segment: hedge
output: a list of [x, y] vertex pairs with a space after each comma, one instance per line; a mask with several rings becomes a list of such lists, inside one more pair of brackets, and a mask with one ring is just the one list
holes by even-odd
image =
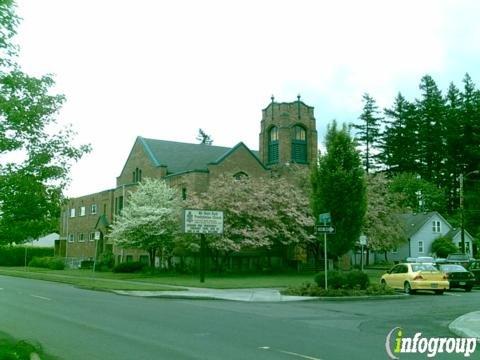
[[48, 268], [54, 270], [64, 270], [65, 266], [64, 260], [63, 258], [49, 257], [35, 257], [27, 264], [31, 267]]
[[[25, 266], [25, 246], [0, 246], [0, 266]], [[35, 257], [50, 257], [54, 255], [54, 249], [45, 247], [27, 247], [27, 264]]]
[[[369, 285], [369, 278], [367, 274], [363, 272], [353, 270], [355, 271], [342, 272], [344, 271], [328, 271], [328, 287], [332, 289], [360, 289], [365, 290]], [[321, 272], [316, 275], [314, 279], [318, 286], [325, 289], [325, 273]]]

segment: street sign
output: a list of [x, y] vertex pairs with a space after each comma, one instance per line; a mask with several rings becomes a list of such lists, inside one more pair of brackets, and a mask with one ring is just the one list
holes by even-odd
[[316, 232], [319, 233], [330, 234], [334, 234], [335, 232], [335, 227], [333, 226], [327, 225], [329, 226], [317, 225], [316, 228]]
[[202, 234], [223, 234], [223, 211], [196, 210], [190, 209], [185, 209], [183, 215], [183, 230], [185, 233]]
[[364, 246], [367, 245], [367, 236], [363, 235], [362, 234], [359, 238], [359, 241], [360, 245]]
[[330, 212], [326, 213], [319, 214], [319, 222], [324, 224], [328, 224], [331, 223], [331, 216]]

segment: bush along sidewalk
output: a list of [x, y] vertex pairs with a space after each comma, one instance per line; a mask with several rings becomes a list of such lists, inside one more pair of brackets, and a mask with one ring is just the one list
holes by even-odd
[[395, 294], [394, 289], [376, 284], [370, 284], [368, 275], [360, 271], [350, 271], [346, 272], [340, 271], [330, 271], [328, 274], [328, 289], [325, 289], [325, 272], [318, 273], [314, 278], [315, 283], [308, 282], [296, 287], [288, 287], [280, 292], [284, 295], [306, 296], [323, 297], [363, 296], [372, 296], [391, 295]]

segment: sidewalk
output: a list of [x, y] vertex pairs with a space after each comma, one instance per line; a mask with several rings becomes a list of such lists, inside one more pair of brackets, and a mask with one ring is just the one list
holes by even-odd
[[451, 331], [458, 336], [465, 337], [473, 337], [477, 338], [477, 343], [480, 343], [480, 311], [476, 311], [474, 312], [468, 313], [461, 316], [454, 320], [449, 326], [450, 331]]
[[249, 302], [277, 302], [314, 300], [319, 298], [314, 297], [296, 296], [289, 296], [280, 294], [279, 290], [268, 288], [232, 289], [213, 289], [205, 288], [181, 287], [175, 286], [178, 288], [182, 288], [184, 291], [133, 291], [113, 290], [117, 294], [122, 295], [144, 297], [165, 298], [188, 299], [194, 299], [227, 300]]

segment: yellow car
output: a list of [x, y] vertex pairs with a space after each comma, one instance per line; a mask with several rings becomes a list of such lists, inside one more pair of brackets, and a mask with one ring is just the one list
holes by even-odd
[[396, 289], [401, 289], [408, 294], [412, 294], [416, 292], [416, 290], [431, 290], [440, 295], [445, 291], [449, 289], [449, 284], [447, 276], [430, 264], [420, 263], [402, 263], [396, 265], [381, 277], [381, 284], [389, 286]]

